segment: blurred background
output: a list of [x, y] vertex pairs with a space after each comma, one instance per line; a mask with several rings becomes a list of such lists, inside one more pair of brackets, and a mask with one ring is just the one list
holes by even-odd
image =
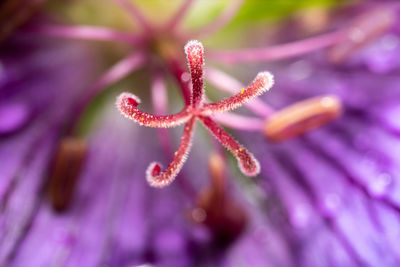
[[[275, 266], [400, 266], [400, 188], [399, 184], [400, 128], [400, 1], [391, 0], [145, 0], [2, 0], [0, 4], [0, 266]], [[144, 127], [122, 116], [115, 105], [116, 97], [123, 92], [129, 92], [141, 98], [140, 109], [151, 114], [164, 115], [177, 113], [188, 105], [191, 84], [184, 49], [185, 44], [193, 38], [203, 43], [205, 51], [204, 83], [207, 101], [216, 102], [240, 92], [261, 72], [268, 71], [274, 76], [274, 84], [270, 90], [236, 110], [211, 117], [258, 159], [262, 171], [255, 177], [247, 177], [241, 173], [236, 160], [201, 124], [197, 123], [190, 153], [182, 169], [171, 184], [162, 188], [153, 188], [146, 180], [146, 169], [151, 162], [158, 161], [166, 168], [176, 154], [184, 127], [166, 128]]]

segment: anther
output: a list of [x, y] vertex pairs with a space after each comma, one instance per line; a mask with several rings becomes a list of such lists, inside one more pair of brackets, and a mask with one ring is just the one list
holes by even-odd
[[341, 114], [342, 106], [341, 101], [336, 96], [330, 95], [325, 95], [327, 96], [316, 97], [296, 103], [281, 110], [272, 115], [267, 121], [264, 128], [264, 133], [267, 138], [272, 141], [282, 141], [304, 133], [312, 129], [319, 127], [336, 118]]
[[48, 191], [49, 198], [52, 206], [56, 211], [63, 211], [68, 208], [72, 200], [76, 185], [79, 179], [80, 173], [85, 159], [87, 147], [86, 142], [76, 138], [68, 137], [61, 140], [59, 147], [55, 155], [49, 178]]
[[212, 234], [213, 238], [213, 245], [215, 245], [217, 249], [224, 249], [233, 243], [243, 232], [247, 224], [247, 218], [246, 213], [241, 205], [240, 205], [230, 196], [226, 190], [225, 177], [225, 161], [221, 155], [213, 153], [209, 158], [209, 170], [211, 178], [211, 182], [210, 186], [201, 192], [198, 197], [196, 206], [191, 213], [193, 220], [206, 226]]

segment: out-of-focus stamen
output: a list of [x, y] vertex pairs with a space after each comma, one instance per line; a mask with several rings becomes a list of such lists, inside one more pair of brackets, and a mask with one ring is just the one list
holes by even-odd
[[242, 88], [240, 92], [233, 96], [221, 101], [216, 103], [206, 104], [204, 106], [201, 110], [201, 114], [208, 115], [218, 112], [223, 112], [227, 111], [232, 110], [240, 106], [267, 91], [273, 86], [274, 82], [272, 74], [268, 72], [263, 72], [258, 74], [254, 80], [246, 89]]
[[131, 14], [133, 18], [135, 18], [143, 28], [147, 31], [148, 31], [152, 30], [152, 28], [148, 21], [146, 19], [138, 8], [134, 5], [132, 1], [124, 0], [113, 0], [119, 4]]
[[169, 69], [179, 85], [180, 89], [181, 92], [185, 102], [185, 105], [190, 105], [192, 97], [192, 93], [190, 89], [190, 80], [189, 78], [187, 79], [183, 77], [188, 76], [189, 76], [188, 72], [183, 69], [179, 61], [175, 59], [173, 59], [169, 61], [168, 68]]
[[158, 71], [154, 71], [153, 75], [152, 92], [152, 102], [154, 110], [156, 114], [165, 114], [167, 111], [168, 98], [167, 91], [164, 78], [160, 72]]
[[177, 27], [187, 13], [191, 5], [193, 4], [194, 0], [184, 0], [184, 2], [174, 15], [172, 17], [170, 21], [166, 25], [168, 26], [164, 28], [168, 30], [170, 31], [175, 29], [175, 27]]
[[232, 137], [217, 124], [213, 120], [208, 117], [199, 117], [203, 123], [218, 140], [236, 157], [239, 165], [240, 170], [247, 176], [255, 176], [260, 172], [260, 167], [258, 162], [250, 152], [249, 152]]
[[187, 107], [182, 111], [176, 114], [170, 115], [155, 115], [147, 113], [140, 111], [137, 107], [141, 100], [136, 96], [132, 94], [128, 93], [123, 93], [117, 98], [116, 106], [120, 110], [121, 114], [143, 126], [163, 128], [174, 127], [184, 123], [188, 121], [192, 117]]
[[220, 123], [231, 128], [247, 131], [259, 131], [263, 129], [265, 124], [265, 121], [261, 119], [257, 118], [240, 115], [232, 113], [216, 113], [218, 114], [214, 114], [214, 119]]
[[135, 52], [130, 55], [122, 59], [116, 63], [99, 78], [90, 91], [94, 91], [96, 95], [100, 90], [120, 80], [125, 77], [134, 70], [142, 66], [146, 59], [145, 53], [139, 52]]
[[262, 62], [278, 60], [294, 57], [313, 52], [317, 50], [329, 47], [338, 43], [345, 39], [347, 31], [341, 30], [334, 32], [325, 34], [307, 39], [284, 44], [277, 45], [264, 48], [259, 48], [236, 51], [211, 51], [207, 54], [210, 59], [220, 61], [218, 62], [232, 63], [255, 62]]
[[199, 29], [194, 35], [198, 37], [209, 35], [216, 32], [221, 29], [231, 21], [237, 13], [240, 8], [243, 4], [245, 0], [232, 0], [219, 16], [212, 22], [208, 24], [203, 28]]
[[166, 169], [165, 171], [161, 172], [161, 165], [156, 162], [151, 163], [148, 168], [146, 174], [147, 180], [151, 186], [158, 187], [163, 187], [171, 183], [175, 178], [181, 169], [185, 161], [190, 150], [192, 138], [194, 132], [195, 118], [193, 118], [185, 124], [184, 132], [178, 149], [175, 153], [175, 156], [173, 160]]
[[131, 33], [127, 33], [118, 31], [104, 27], [94, 26], [85, 26], [81, 25], [77, 26], [50, 25], [49, 25], [44, 25], [40, 26], [30, 27], [28, 31], [44, 35], [65, 38], [79, 39], [86, 40], [93, 40], [114, 41], [112, 42], [118, 41], [127, 43], [132, 44], [136, 44], [140, 42], [140, 38], [136, 36]]
[[89, 103], [100, 93], [106, 88], [115, 82], [123, 78], [136, 69], [142, 66], [145, 61], [146, 57], [142, 52], [136, 52], [121, 60], [115, 64], [98, 79], [91, 88], [86, 91], [81, 100], [77, 103], [77, 107], [75, 108], [74, 113], [71, 117], [71, 124], [66, 132], [72, 132], [76, 127], [80, 117], [85, 110]]
[[63, 211], [69, 206], [73, 196], [75, 187], [76, 187], [86, 154], [87, 146], [85, 141], [76, 138], [68, 137], [62, 140], [56, 153], [49, 180], [48, 193], [53, 208], [58, 211]]
[[334, 63], [339, 63], [343, 61], [356, 51], [384, 33], [396, 22], [396, 9], [389, 7], [381, 7], [369, 11], [357, 18], [346, 32], [346, 38], [331, 49], [329, 55], [330, 60]]
[[217, 191], [221, 193], [223, 193], [225, 186], [225, 170], [226, 166], [225, 161], [221, 155], [217, 153], [212, 153], [209, 158], [208, 162], [210, 175], [212, 179], [213, 188]]
[[277, 112], [270, 117], [265, 124], [264, 133], [267, 138], [272, 141], [281, 141], [301, 134], [318, 127], [336, 118], [341, 114], [342, 106], [341, 101], [336, 96], [330, 95], [317, 97], [296, 103]]
[[[235, 94], [239, 92], [244, 87], [239, 81], [227, 74], [221, 71], [211, 67], [207, 67], [206, 78], [213, 86], [224, 91]], [[269, 106], [261, 100], [257, 99], [254, 99], [249, 102], [245, 103], [246, 107], [256, 114], [261, 116], [265, 118], [269, 116], [274, 112], [273, 108]]]
[[194, 108], [198, 107], [202, 103], [204, 95], [203, 88], [204, 90], [203, 81], [203, 76], [204, 54], [204, 50], [202, 44], [196, 40], [192, 40], [187, 43], [185, 47], [185, 52], [187, 56], [191, 77], [193, 90], [192, 91], [192, 104]]
[[[168, 105], [168, 99], [167, 90], [164, 77], [160, 71], [161, 70], [153, 69], [153, 76], [151, 88], [152, 102], [154, 112], [159, 115], [166, 114]], [[162, 128], [158, 128], [157, 132], [159, 140], [164, 152], [169, 155], [173, 151], [169, 142], [170, 138], [167, 130]]]

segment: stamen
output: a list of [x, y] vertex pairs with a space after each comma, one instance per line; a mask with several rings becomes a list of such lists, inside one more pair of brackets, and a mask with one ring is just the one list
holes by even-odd
[[167, 67], [175, 78], [178, 84], [179, 84], [180, 90], [184, 99], [185, 103], [185, 105], [190, 105], [192, 97], [192, 94], [190, 86], [190, 80], [188, 79], [184, 79], [185, 76], [189, 76], [189, 74], [183, 69], [179, 60], [175, 59], [171, 59], [168, 63]]
[[131, 2], [133, 1], [121, 0], [113, 0], [118, 3], [126, 10], [131, 14], [133, 18], [137, 20], [142, 27], [147, 31], [149, 31], [151, 30], [151, 26], [147, 20], [143, 15], [141, 11]]
[[138, 104], [140, 103], [140, 99], [136, 96], [130, 93], [123, 93], [117, 98], [116, 105], [119, 110], [120, 110], [121, 114], [143, 126], [163, 128], [174, 127], [184, 123], [188, 121], [192, 116], [187, 108], [176, 114], [163, 116], [146, 113], [137, 109]]
[[169, 23], [165, 24], [167, 25], [166, 29], [170, 30], [168, 31], [174, 30], [175, 27], [179, 25], [183, 18], [187, 13], [191, 5], [193, 4], [194, 0], [184, 0], [184, 2], [174, 15], [172, 17]]
[[203, 99], [204, 95], [203, 90], [204, 86], [203, 85], [203, 73], [204, 57], [203, 59], [204, 51], [203, 47], [200, 42], [196, 40], [192, 40], [187, 43], [185, 47], [185, 53], [186, 53], [189, 66], [191, 75], [193, 89], [192, 96], [192, 103], [193, 107], [198, 107], [201, 103]]
[[135, 44], [139, 43], [140, 39], [139, 37], [134, 35], [131, 33], [120, 32], [115, 30], [104, 27], [94, 26], [85, 26], [81, 25], [77, 26], [50, 25], [49, 25], [40, 26], [31, 27], [27, 30], [35, 33], [64, 38], [70, 38], [88, 40], [120, 41], [128, 43]]
[[227, 111], [232, 110], [242, 105], [252, 99], [269, 90], [273, 86], [274, 82], [273, 75], [268, 72], [263, 72], [258, 74], [253, 82], [245, 89], [235, 95], [231, 97], [216, 103], [206, 104], [204, 106], [201, 110], [202, 115], [210, 115], [217, 112], [223, 112]]
[[212, 181], [213, 187], [216, 193], [223, 194], [223, 192], [225, 188], [225, 170], [226, 166], [225, 162], [223, 158], [220, 154], [216, 153], [212, 153], [209, 158], [208, 162], [210, 175], [212, 179]]
[[72, 115], [71, 116], [71, 121], [69, 124], [67, 131], [69, 133], [73, 131], [77, 125], [81, 116], [85, 109], [92, 100], [100, 93], [106, 88], [115, 82], [125, 77], [130, 73], [143, 65], [146, 57], [141, 51], [133, 53], [115, 64], [100, 77], [94, 84], [90, 89], [85, 92], [81, 100], [77, 103]]
[[235, 199], [230, 196], [226, 190], [225, 179], [225, 162], [221, 155], [215, 153], [210, 156], [209, 161], [210, 174], [212, 180], [210, 186], [200, 192], [197, 199], [197, 204], [191, 214], [194, 221], [204, 225], [211, 231], [216, 247], [225, 248], [238, 238], [244, 231], [248, 222], [246, 213], [244, 208], [235, 201]]
[[199, 117], [203, 123], [226, 148], [237, 158], [240, 170], [242, 171], [242, 173], [248, 176], [256, 176], [260, 171], [260, 166], [258, 162], [250, 152], [235, 140], [231, 136], [209, 117]]
[[167, 90], [164, 77], [163, 76], [158, 70], [155, 70], [153, 74], [153, 81], [151, 89], [153, 90], [151, 91], [152, 97], [152, 102], [154, 110], [156, 114], [164, 114], [167, 112], [168, 100]]
[[[164, 77], [159, 69], [153, 69], [153, 81], [151, 87], [152, 103], [155, 114], [166, 114], [168, 105], [168, 97], [167, 90]], [[167, 155], [172, 154], [172, 149], [170, 145], [169, 136], [167, 129], [163, 128], [159, 128], [157, 132], [161, 146], [162, 146], [163, 150]]]
[[377, 8], [365, 13], [355, 20], [354, 22], [347, 31], [347, 38], [342, 42], [333, 47], [330, 51], [329, 56], [330, 60], [334, 63], [339, 63], [343, 61], [350, 56], [354, 52], [362, 47], [367, 45], [368, 43], [387, 31], [396, 21], [396, 15], [395, 10], [389, 7], [384, 8]]
[[156, 162], [151, 163], [148, 168], [146, 174], [147, 180], [151, 186], [156, 187], [163, 187], [171, 183], [175, 178], [181, 169], [183, 165], [186, 160], [191, 147], [192, 139], [194, 131], [194, 127], [196, 119], [192, 117], [185, 125], [184, 132], [178, 149], [175, 153], [174, 159], [172, 161], [164, 172], [161, 172], [161, 165]]
[[264, 48], [257, 48], [245, 50], [231, 51], [210, 51], [208, 54], [209, 58], [223, 62], [232, 64], [232, 63], [255, 62], [263, 62], [279, 60], [298, 56], [309, 53], [335, 45], [342, 41], [346, 36], [346, 31], [340, 30], [335, 32], [325, 34], [307, 39], [296, 41], [289, 43], [266, 47]]
[[117, 81], [121, 80], [133, 71], [142, 66], [146, 59], [146, 55], [140, 51], [139, 52], [135, 52], [128, 56], [122, 59], [116, 63], [103, 74], [93, 86], [90, 92], [93, 91], [96, 93], [106, 87], [112, 84]]
[[243, 4], [245, 0], [232, 0], [219, 16], [212, 22], [208, 24], [203, 28], [199, 30], [198, 31], [195, 35], [196, 36], [208, 36], [215, 32], [216, 32], [221, 29], [234, 18], [240, 8]]
[[86, 143], [82, 140], [74, 138], [66, 138], [61, 141], [60, 145], [55, 157], [54, 165], [50, 174], [48, 192], [51, 203], [54, 209], [58, 211], [63, 211], [68, 207], [72, 199], [76, 183], [77, 183], [86, 153], [87, 148]]
[[267, 121], [264, 129], [264, 133], [269, 140], [274, 141], [282, 141], [301, 134], [325, 124], [330, 121], [336, 118], [341, 114], [342, 106], [340, 99], [333, 95], [326, 95], [328, 96], [317, 97], [302, 101], [287, 107], [271, 116]]
[[214, 115], [214, 119], [220, 123], [231, 128], [247, 131], [260, 131], [264, 128], [265, 122], [265, 120], [257, 118], [230, 113], [219, 113]]

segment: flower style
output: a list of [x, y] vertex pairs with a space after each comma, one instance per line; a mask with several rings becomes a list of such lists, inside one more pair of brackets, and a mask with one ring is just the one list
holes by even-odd
[[204, 103], [203, 67], [204, 65], [204, 49], [202, 44], [198, 41], [193, 40], [188, 42], [185, 48], [192, 81], [192, 90], [190, 102], [182, 111], [174, 115], [158, 116], [150, 114], [140, 111], [137, 107], [140, 102], [138, 97], [129, 93], [122, 93], [118, 98], [116, 103], [117, 107], [123, 115], [141, 125], [161, 128], [174, 127], [185, 123], [184, 132], [178, 149], [173, 160], [166, 169], [162, 173], [160, 164], [156, 162], [151, 163], [146, 172], [147, 179], [151, 186], [162, 187], [167, 185], [172, 182], [179, 172], [183, 165], [186, 159], [190, 149], [193, 135], [195, 122], [199, 119], [203, 124], [237, 159], [241, 171], [248, 176], [254, 176], [258, 174], [260, 170], [259, 164], [252, 154], [225, 131], [211, 118], [211, 114], [232, 110], [239, 107], [250, 100], [267, 91], [273, 86], [273, 76], [268, 72], [259, 73], [252, 83], [245, 89], [233, 96], [216, 103]]

